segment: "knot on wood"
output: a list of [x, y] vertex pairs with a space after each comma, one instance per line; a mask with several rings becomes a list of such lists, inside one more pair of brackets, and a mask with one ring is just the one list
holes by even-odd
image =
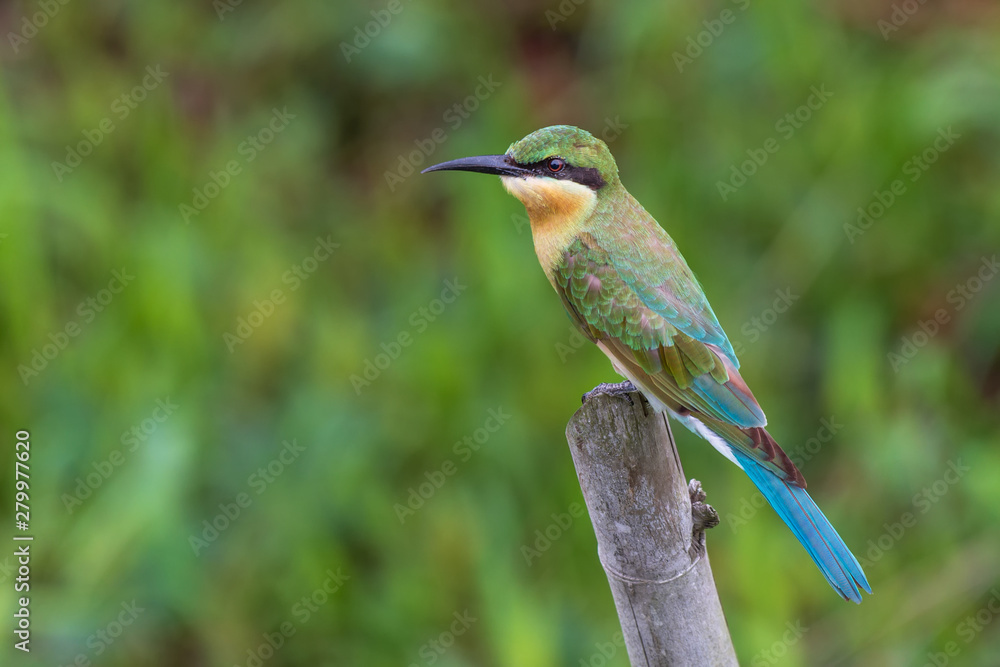
[[716, 510], [705, 502], [706, 495], [699, 480], [693, 479], [689, 481], [688, 489], [691, 503], [692, 517], [692, 551], [699, 552], [705, 548], [705, 530], [715, 527], [721, 522]]

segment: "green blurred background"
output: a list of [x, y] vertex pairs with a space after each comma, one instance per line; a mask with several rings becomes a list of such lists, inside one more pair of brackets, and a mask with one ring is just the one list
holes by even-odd
[[[3, 665], [627, 665], [613, 605], [563, 434], [586, 389], [616, 377], [598, 349], [581, 345], [537, 264], [522, 207], [492, 177], [415, 174], [429, 163], [497, 152], [537, 127], [576, 124], [608, 139], [626, 185], [672, 234], [699, 276], [780, 442], [800, 462], [814, 496], [864, 563], [876, 594], [857, 606], [840, 601], [772, 510], [754, 508], [755, 491], [745, 476], [684, 429], [675, 429], [687, 476], [700, 478], [724, 522], [708, 536], [713, 569], [736, 649], [744, 665], [1000, 665], [1000, 570], [998, 408], [1000, 393], [1000, 280], [994, 280], [1000, 236], [1000, 14], [989, 2], [873, 3], [415, 1], [359, 3], [143, 2], [7, 2], [0, 9], [0, 323], [3, 512], [13, 526], [13, 433], [31, 432], [32, 653], [24, 656], [6, 630]], [[0, 560], [4, 616], [15, 610], [13, 555]]]

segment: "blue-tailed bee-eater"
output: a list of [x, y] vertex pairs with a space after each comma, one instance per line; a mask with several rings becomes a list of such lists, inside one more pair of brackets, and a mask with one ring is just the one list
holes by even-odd
[[806, 491], [806, 482], [797, 467], [764, 428], [767, 422], [763, 411], [738, 371], [739, 362], [702, 289], [671, 237], [621, 184], [617, 165], [606, 144], [586, 131], [570, 126], [551, 126], [532, 133], [511, 145], [505, 154], [458, 159], [430, 167], [424, 171], [457, 170], [499, 175], [505, 188], [526, 206], [537, 257], [548, 279], [577, 328], [606, 354], [617, 372], [633, 384], [657, 411], [664, 411], [704, 439], [745, 472], [806, 549], [832, 587], [845, 599], [861, 602], [860, 588], [872, 592], [858, 561]]

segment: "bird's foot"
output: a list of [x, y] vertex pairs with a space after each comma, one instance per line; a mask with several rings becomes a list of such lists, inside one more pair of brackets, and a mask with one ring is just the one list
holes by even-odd
[[704, 548], [705, 539], [704, 531], [719, 525], [720, 519], [716, 510], [705, 502], [706, 495], [699, 481], [693, 478], [689, 483], [688, 488], [692, 511], [693, 534], [692, 539], [692, 548], [699, 550]]
[[628, 399], [630, 404], [635, 405], [630, 394], [637, 391], [636, 387], [629, 381], [627, 380], [619, 383], [601, 383], [593, 389], [582, 396], [581, 402], [585, 403], [596, 396], [603, 394], [613, 396], [624, 396]]

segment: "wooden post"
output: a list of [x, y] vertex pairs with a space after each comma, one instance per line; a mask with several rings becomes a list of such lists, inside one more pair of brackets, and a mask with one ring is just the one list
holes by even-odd
[[714, 582], [705, 545], [704, 529], [719, 524], [715, 510], [702, 502], [705, 497], [697, 480], [686, 482], [666, 415], [654, 412], [640, 393], [602, 393], [603, 385], [588, 395], [567, 426], [567, 439], [598, 542], [598, 554], [611, 587], [632, 666], [738, 665]]

